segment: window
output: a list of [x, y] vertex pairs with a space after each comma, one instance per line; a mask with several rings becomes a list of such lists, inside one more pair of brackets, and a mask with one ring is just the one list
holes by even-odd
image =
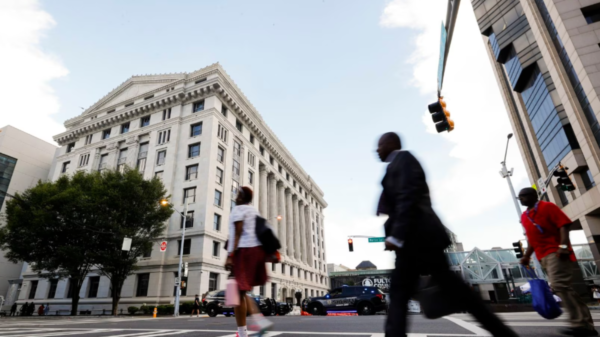
[[35, 297], [35, 296], [37, 290], [38, 282], [37, 280], [35, 281], [31, 281], [30, 284], [31, 288], [30, 289], [28, 299], [34, 299]]
[[234, 152], [234, 156], [236, 157], [240, 157], [241, 155], [241, 144], [236, 141], [234, 141], [234, 149], [233, 147]]
[[289, 181], [290, 178], [289, 173], [286, 173], [286, 179]]
[[581, 9], [581, 10], [585, 18], [587, 23], [590, 24], [600, 21], [600, 3], [585, 7]]
[[186, 173], [185, 180], [188, 180], [197, 179], [198, 173], [198, 164], [194, 165], [188, 166], [186, 168]]
[[[191, 250], [191, 239], [186, 239], [184, 240], [183, 251], [183, 255], [189, 255]], [[177, 254], [179, 257], [181, 250], [181, 240], [178, 240], [178, 249]]]
[[236, 129], [238, 129], [238, 131], [243, 132], [243, 127], [242, 123], [238, 120], [236, 118]]
[[221, 215], [220, 215], [216, 213], [214, 214], [213, 223], [213, 229], [217, 231], [220, 231], [221, 227]]
[[98, 169], [101, 171], [107, 168], [107, 166], [108, 154], [103, 154], [105, 155], [101, 155]]
[[282, 173], [282, 167], [279, 163], [278, 168], [279, 173]]
[[196, 81], [195, 80], [195, 84], [200, 84], [198, 83], [204, 82], [208, 79], [207, 78], [204, 78], [200, 79]]
[[218, 130], [217, 134], [218, 138], [222, 140], [223, 142], [227, 143], [227, 140], [228, 130], [220, 124], [218, 126]]
[[93, 136], [93, 134], [89, 134], [91, 135], [87, 135], [85, 139], [85, 145], [87, 145], [91, 144]]
[[581, 177], [585, 186], [586, 190], [589, 190], [595, 186], [595, 182], [591, 173], [589, 169], [587, 169], [587, 170], [581, 173]]
[[204, 100], [203, 100], [193, 103], [193, 113], [198, 112], [204, 110]]
[[193, 137], [201, 135], [202, 131], [202, 123], [195, 123], [190, 126], [190, 137]]
[[132, 103], [129, 103], [123, 106], [125, 107], [129, 107], [135, 104], [133, 103], [135, 102], [130, 102]]
[[196, 143], [194, 144], [188, 145], [188, 158], [191, 158], [198, 157], [200, 153], [200, 143]]
[[216, 182], [220, 184], [224, 183], [223, 182], [223, 170], [219, 168], [217, 168], [216, 178]]
[[111, 129], [106, 129], [108, 130], [104, 130], [102, 134], [102, 139], [107, 139], [109, 138], [111, 133]]
[[150, 258], [152, 253], [152, 248], [151, 248], [148, 250], [143, 252], [143, 258]]
[[253, 167], [255, 166], [255, 155], [250, 152], [248, 152], [248, 164]]
[[[186, 228], [192, 228], [194, 223], [194, 211], [188, 211], [187, 214], [185, 221], [186, 225]], [[183, 228], [184, 220], [182, 216], [181, 218], [180, 229]]]
[[90, 154], [88, 153], [80, 156], [79, 165], [79, 167], [83, 167], [88, 165], [90, 156]]
[[271, 297], [274, 301], [277, 298], [276, 283], [272, 283], [271, 286]]
[[236, 205], [236, 204], [235, 200], [231, 200], [230, 211], [231, 212]]
[[214, 204], [217, 206], [222, 206], [222, 192], [215, 190]]
[[220, 249], [220, 242], [214, 241], [213, 242], [213, 257], [219, 257]]
[[293, 276], [293, 272], [294, 268], [293, 266], [290, 266], [290, 271], [289, 269], [290, 275], [291, 276]]
[[136, 297], [143, 297], [147, 296], [148, 292], [149, 280], [149, 273], [146, 273], [142, 274], [138, 274], [137, 277], [137, 286]]
[[276, 264], [274, 263], [272, 263], [272, 272], [276, 272]]
[[240, 173], [240, 165], [238, 161], [234, 160], [233, 161], [232, 169], [234, 177], [239, 177]]
[[296, 182], [294, 179], [293, 184], [294, 189], [296, 186]]
[[111, 109], [113, 110], [107, 111], [107, 115], [108, 114], [112, 113], [116, 111], [116, 109]]
[[53, 279], [49, 280], [49, 286], [48, 299], [51, 299], [55, 298], [58, 281], [57, 279]]
[[263, 146], [259, 146], [259, 151], [262, 156], [264, 156], [265, 150], [264, 152], [264, 148]]
[[154, 177], [161, 180], [163, 179], [163, 175], [164, 171], [158, 171], [157, 173], [156, 171]]
[[149, 145], [148, 143], [142, 143], [144, 144], [140, 144], [140, 146], [138, 154], [138, 159], [136, 165], [136, 169], [141, 173], [143, 173], [145, 169], [147, 154], [148, 149]]
[[150, 116], [145, 116], [140, 119], [140, 127], [144, 127], [150, 125]]
[[281, 267], [282, 271], [282, 274], [285, 274], [285, 265], [283, 264], [281, 265], [282, 269]]
[[195, 202], [196, 191], [196, 187], [191, 187], [193, 188], [188, 188], [184, 189], [184, 202], [188, 203], [192, 203]]
[[88, 298], [96, 298], [97, 296], [99, 285], [100, 278], [99, 276], [95, 276], [93, 277], [89, 277], [89, 282]]
[[158, 135], [158, 145], [164, 144], [170, 141], [170, 129], [166, 130], [164, 130], [159, 132]]
[[151, 95], [144, 98], [144, 100], [146, 100], [150, 99], [154, 97], [154, 95]]
[[119, 151], [118, 161], [117, 164], [117, 168], [119, 172], [123, 173], [124, 171], [127, 159], [127, 149], [123, 149]]
[[170, 108], [163, 110], [162, 120], [166, 120], [171, 118], [171, 108]]
[[223, 163], [224, 161], [224, 154], [225, 150], [223, 148], [219, 147], [218, 146], [217, 154], [217, 158], [218, 162]]
[[163, 151], [159, 151], [157, 155], [157, 165], [162, 166], [160, 165], [164, 165], [166, 157], [166, 150], [161, 150]]
[[66, 161], [68, 162], [64, 162], [62, 165], [61, 173], [66, 173], [69, 167], [70, 163], [70, 161]]
[[130, 123], [128, 122], [121, 125], [121, 134], [129, 132], [130, 127]]
[[66, 153], [70, 153], [73, 149], [75, 147], [75, 143], [71, 143], [67, 145]]
[[248, 181], [250, 185], [253, 185], [254, 179], [254, 174], [250, 169], [248, 172]]
[[271, 155], [269, 160], [270, 164], [274, 166], [275, 164], [273, 155], [272, 157]]
[[235, 199], [238, 193], [239, 189], [239, 183], [235, 181], [232, 181], [232, 199]]
[[218, 276], [220, 276], [216, 273], [211, 273], [213, 272], [209, 273], [209, 287], [208, 291], [214, 291], [218, 289]]
[[251, 144], [254, 144], [255, 142], [255, 138], [253, 134], [250, 134], [250, 138], [249, 139]]
[[226, 117], [227, 115], [228, 109], [224, 106], [222, 106], [221, 113], [224, 114], [222, 115]]
[[263, 285], [259, 287], [259, 295], [261, 296], [265, 296], [265, 286]]

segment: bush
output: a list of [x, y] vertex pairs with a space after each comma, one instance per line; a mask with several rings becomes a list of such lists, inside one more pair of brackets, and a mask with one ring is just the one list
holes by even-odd
[[180, 306], [180, 313], [185, 314], [191, 314], [193, 309], [194, 302], [192, 301], [185, 301], [187, 302], [183, 302]]
[[133, 315], [140, 310], [139, 308], [134, 306], [130, 306], [129, 308], [128, 306], [128, 310], [129, 314]]
[[154, 309], [155, 308], [150, 306], [144, 305], [140, 307], [140, 312], [141, 310], [144, 315], [152, 314]]
[[174, 305], [159, 305], [157, 308], [158, 314], [161, 315], [173, 315], [174, 313]]

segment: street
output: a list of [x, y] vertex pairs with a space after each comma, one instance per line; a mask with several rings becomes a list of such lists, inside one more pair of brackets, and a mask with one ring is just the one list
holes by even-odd
[[[5, 318], [0, 319], [0, 337], [48, 337], [52, 336], [95, 337], [113, 336], [126, 337], [153, 337], [173, 335], [182, 336], [227, 337], [235, 337], [235, 319], [221, 316], [214, 318], [185, 316], [178, 318], [132, 318], [128, 317], [108, 318], [97, 317], [85, 318], [70, 318], [66, 317], [37, 319]], [[383, 327], [385, 316], [318, 317], [294, 316], [272, 317], [276, 327], [267, 336], [295, 337], [300, 336], [340, 336], [383, 337]], [[457, 337], [474, 336], [490, 336], [487, 332], [479, 327], [470, 315], [460, 314], [436, 320], [428, 320], [418, 314], [410, 316], [411, 325], [409, 337], [453, 336]], [[500, 315], [520, 336], [559, 336], [556, 329], [568, 325], [564, 315], [555, 320], [547, 321], [531, 311], [531, 313], [509, 313]], [[600, 319], [600, 313], [593, 313], [595, 322]]]

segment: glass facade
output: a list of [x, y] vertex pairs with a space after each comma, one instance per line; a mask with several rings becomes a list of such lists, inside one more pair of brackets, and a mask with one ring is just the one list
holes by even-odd
[[587, 121], [589, 123], [591, 130], [598, 145], [600, 146], [600, 125], [597, 119], [589, 101], [571, 61], [553, 22], [548, 10], [543, 0], [535, 0], [538, 8], [543, 19], [557, 51], [577, 97], [580, 103]]
[[16, 168], [17, 159], [5, 155], [0, 152], [0, 208], [2, 208], [3, 203], [6, 196], [11, 179], [14, 172], [15, 166]]

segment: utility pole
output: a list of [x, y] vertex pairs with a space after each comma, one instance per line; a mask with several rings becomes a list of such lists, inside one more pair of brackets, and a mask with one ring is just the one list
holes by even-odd
[[179, 260], [177, 278], [175, 285], [177, 290], [176, 293], [174, 313], [174, 316], [177, 317], [179, 316], [179, 308], [181, 288], [182, 272], [182, 268], [183, 260], [182, 262], [184, 247], [185, 237], [185, 233], [187, 225], [187, 214], [188, 204], [186, 199], [183, 212], [181, 215], [183, 219], [182, 234], [180, 248]]

